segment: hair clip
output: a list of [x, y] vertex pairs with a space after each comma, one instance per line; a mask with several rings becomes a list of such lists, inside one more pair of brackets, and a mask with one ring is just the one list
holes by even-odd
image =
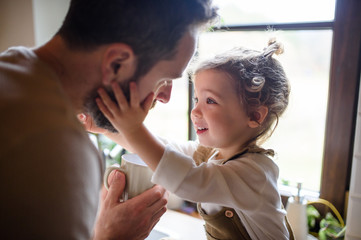
[[263, 87], [265, 82], [265, 78], [262, 76], [255, 76], [251, 81], [251, 85], [249, 91], [254, 92], [259, 92]]

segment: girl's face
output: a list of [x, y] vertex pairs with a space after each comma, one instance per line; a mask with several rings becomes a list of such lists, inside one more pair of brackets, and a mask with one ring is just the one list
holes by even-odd
[[200, 142], [203, 145], [219, 149], [220, 153], [223, 157], [229, 157], [241, 149], [245, 143], [251, 138], [252, 130], [248, 125], [250, 120], [246, 113], [239, 97], [236, 91], [236, 86], [234, 80], [227, 74], [221, 71], [215, 70], [204, 70], [196, 74], [194, 82], [195, 86], [195, 105], [191, 113], [191, 118]]

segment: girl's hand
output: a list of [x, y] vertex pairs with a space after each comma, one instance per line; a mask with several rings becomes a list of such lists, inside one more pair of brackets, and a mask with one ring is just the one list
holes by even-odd
[[129, 85], [130, 93], [130, 102], [127, 101], [118, 83], [114, 82], [111, 85], [116, 99], [116, 103], [112, 101], [109, 96], [104, 89], [100, 88], [98, 91], [100, 98], [97, 98], [96, 101], [99, 108], [107, 118], [114, 127], [121, 133], [125, 135], [131, 134], [136, 132], [143, 124], [143, 122], [148, 113], [153, 101], [154, 93], [150, 93], [141, 105], [139, 95], [136, 84], [132, 81]]

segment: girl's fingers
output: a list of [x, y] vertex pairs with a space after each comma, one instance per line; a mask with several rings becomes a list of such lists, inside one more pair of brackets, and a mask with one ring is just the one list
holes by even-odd
[[102, 100], [103, 99], [97, 98], [96, 99], [96, 103], [101, 112], [109, 119], [109, 118], [113, 118], [113, 115], [104, 104]]
[[153, 92], [149, 94], [144, 101], [142, 105], [142, 107], [144, 110], [144, 111], [148, 112], [152, 105], [154, 100], [154, 94]]
[[130, 92], [130, 106], [133, 107], [139, 107], [140, 103], [139, 96], [139, 92], [138, 94], [136, 83], [134, 82], [130, 82], [129, 86]]
[[130, 110], [135, 111], [133, 110], [139, 111], [140, 108], [142, 112], [148, 112], [153, 102], [154, 93], [150, 93], [141, 104], [137, 87], [135, 82], [129, 82], [130, 100], [129, 104], [121, 88], [117, 82], [113, 82], [111, 85], [116, 101], [115, 103], [109, 96], [105, 89], [101, 88], [98, 89], [98, 93], [100, 98], [96, 99], [97, 104], [99, 108], [109, 120], [119, 117], [123, 114], [127, 113]]
[[102, 100], [103, 106], [104, 104], [110, 113], [111, 111], [112, 116], [116, 116], [119, 111], [118, 106], [112, 101], [107, 93], [104, 89], [100, 88], [98, 91], [98, 93], [100, 96], [100, 97]]
[[120, 109], [124, 109], [128, 108], [128, 103], [126, 98], [122, 90], [117, 82], [113, 82], [112, 84], [112, 88], [114, 92], [116, 100], [117, 100], [118, 105]]

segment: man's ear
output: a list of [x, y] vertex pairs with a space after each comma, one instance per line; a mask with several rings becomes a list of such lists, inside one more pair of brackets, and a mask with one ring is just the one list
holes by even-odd
[[267, 116], [268, 114], [268, 108], [264, 106], [260, 106], [258, 109], [250, 113], [248, 125], [251, 128], [256, 128], [261, 125]]
[[121, 43], [112, 44], [105, 50], [101, 64], [102, 78], [102, 83], [105, 85], [109, 85], [113, 80], [121, 81], [124, 79], [128, 79], [133, 76], [136, 68], [136, 59], [134, 53], [132, 49], [129, 45]]

